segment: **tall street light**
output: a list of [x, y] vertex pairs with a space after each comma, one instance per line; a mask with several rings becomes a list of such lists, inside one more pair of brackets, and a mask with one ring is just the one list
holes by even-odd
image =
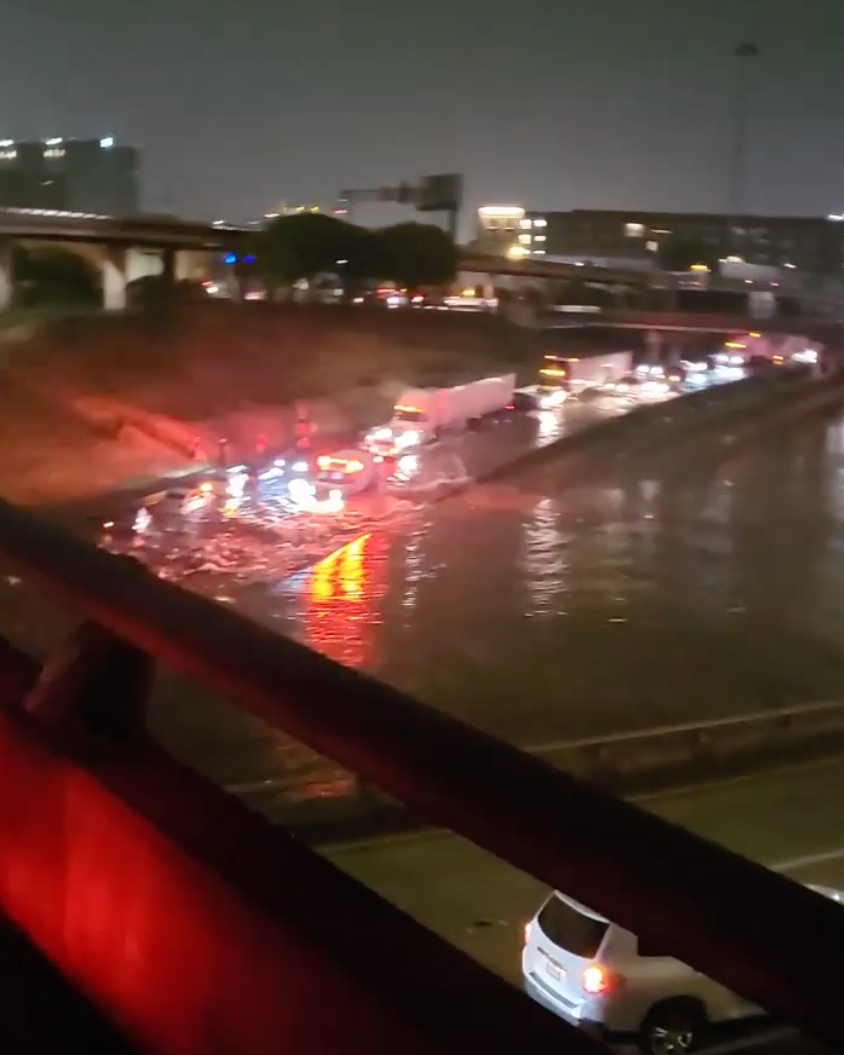
[[749, 71], [749, 62], [760, 54], [760, 48], [753, 42], [743, 42], [735, 47], [732, 54], [738, 60], [736, 73], [735, 92], [733, 102], [734, 109], [733, 120], [733, 139], [730, 163], [729, 213], [732, 241], [735, 241], [735, 229], [737, 220], [742, 214], [744, 182], [746, 162], [747, 110]]

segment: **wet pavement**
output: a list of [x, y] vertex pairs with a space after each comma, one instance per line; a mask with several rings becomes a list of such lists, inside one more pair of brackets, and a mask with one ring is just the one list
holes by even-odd
[[[417, 836], [337, 847], [324, 851], [335, 864], [509, 981], [520, 985], [520, 961], [524, 928], [548, 892], [539, 882], [465, 840], [447, 833], [428, 833]], [[844, 760], [836, 760], [712, 787], [661, 795], [644, 800], [642, 805], [657, 814], [799, 881], [844, 890]], [[736, 1029], [714, 1031], [707, 1046], [723, 1052], [749, 1046], [772, 1055], [820, 1055], [830, 1050], [787, 1029], [766, 1025], [760, 1030]]]
[[[568, 486], [564, 470], [549, 464], [508, 484], [478, 488], [457, 499], [418, 510], [388, 529], [367, 530], [332, 556], [287, 579], [241, 582], [211, 576], [197, 585], [256, 619], [317, 648], [341, 662], [364, 669], [509, 740], [526, 745], [841, 696], [844, 673], [841, 644], [844, 633], [844, 421], [798, 424], [725, 464], [696, 457], [691, 472], [670, 449], [645, 479], [632, 466], [600, 484]], [[283, 737], [251, 727], [248, 737], [223, 718], [213, 737], [205, 710], [200, 723], [209, 746], [200, 750], [204, 766], [214, 757], [214, 774], [234, 783], [270, 782], [260, 795], [271, 796], [309, 771], [308, 755], [281, 748]], [[172, 711], [159, 730], [184, 753], [197, 753], [197, 725], [175, 734]]]
[[[635, 458], [592, 483], [568, 477], [565, 462], [548, 461], [499, 484], [481, 486], [436, 504], [425, 503], [423, 493], [388, 489], [349, 510], [338, 533], [336, 516], [320, 531], [313, 517], [299, 523], [269, 494], [260, 517], [247, 509], [145, 537], [146, 558], [158, 572], [351, 665], [362, 668], [511, 741], [524, 745], [841, 696], [844, 583], [839, 560], [844, 543], [844, 423], [816, 420], [793, 425], [726, 462], [717, 456], [717, 435], [696, 439], [693, 460], [683, 447], [670, 447], [644, 466]], [[291, 799], [342, 796], [352, 779], [284, 736], [176, 677], [163, 677], [151, 712], [155, 732], [182, 758], [275, 814]], [[475, 474], [518, 451], [617, 412], [618, 405], [570, 404], [551, 414], [514, 416], [427, 453], [427, 482]], [[6, 632], [26, 646], [54, 644], [68, 623], [11, 577], [0, 583], [0, 608]], [[114, 510], [115, 522], [135, 509]]]

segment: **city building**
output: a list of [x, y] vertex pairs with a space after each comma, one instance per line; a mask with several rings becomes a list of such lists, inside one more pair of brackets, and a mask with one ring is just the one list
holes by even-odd
[[[530, 247], [522, 244], [526, 241], [521, 235], [526, 228], [525, 223], [526, 210], [522, 206], [512, 205], [483, 205], [478, 210], [478, 221], [474, 246], [479, 251], [515, 257], [530, 255]], [[529, 226], [533, 234], [533, 219]], [[537, 248], [541, 245], [537, 239]]]
[[285, 216], [289, 216], [306, 213], [315, 213], [326, 212], [330, 214], [332, 210], [324, 208], [318, 204], [303, 204], [289, 205], [286, 203], [282, 203], [273, 209], [265, 213], [264, 219], [269, 220]]
[[728, 265], [740, 264], [801, 271], [817, 275], [840, 275], [844, 266], [844, 216], [816, 217], [748, 216], [735, 219], [722, 214], [644, 212], [629, 210], [582, 210], [543, 212], [511, 206], [490, 206], [479, 208], [476, 245], [479, 250], [506, 254], [512, 257], [550, 258], [566, 261], [645, 268], [654, 266], [667, 240], [698, 246], [705, 257]]
[[42, 141], [0, 140], [0, 208], [33, 208], [92, 213], [119, 217], [136, 215], [139, 210], [139, 153], [135, 147], [118, 145], [111, 136], [96, 140], [63, 139], [57, 137]]

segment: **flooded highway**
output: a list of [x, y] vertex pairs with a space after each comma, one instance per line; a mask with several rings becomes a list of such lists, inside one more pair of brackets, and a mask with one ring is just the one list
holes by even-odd
[[[724, 461], [715, 434], [661, 451], [646, 460], [633, 457], [590, 483], [569, 475], [565, 460], [545, 462], [502, 483], [481, 486], [434, 505], [403, 503], [401, 515], [350, 531], [328, 557], [289, 575], [290, 562], [277, 559], [278, 539], [259, 536], [216, 543], [217, 561], [170, 563], [168, 576], [344, 663], [366, 670], [482, 728], [523, 746], [841, 696], [844, 679], [844, 421], [843, 416], [792, 423]], [[275, 814], [301, 799], [343, 796], [353, 779], [278, 732], [175, 676], [161, 677], [150, 719], [155, 731], [178, 756]], [[5, 630], [26, 646], [53, 644], [67, 625], [9, 574], [0, 584]], [[598, 408], [581, 408], [585, 422], [601, 415]], [[324, 538], [303, 555], [327, 552]]]
[[[278, 582], [214, 582], [215, 594], [254, 618], [343, 662], [368, 671], [506, 739], [531, 747], [559, 739], [738, 713], [840, 696], [844, 677], [844, 422], [843, 418], [796, 424], [727, 463], [670, 451], [643, 476], [634, 466], [594, 485], [568, 485], [564, 467], [548, 464], [503, 485], [488, 486], [418, 512], [389, 530], [367, 532], [315, 566]], [[199, 701], [157, 706], [157, 731], [182, 755], [225, 782], [239, 786], [273, 810], [307, 783], [309, 797], [343, 793], [345, 777], [258, 723]]]
[[369, 534], [327, 561], [270, 589], [247, 589], [235, 600], [244, 610], [348, 664], [359, 666], [508, 739], [529, 743], [796, 702], [838, 693], [843, 672], [839, 647], [844, 637], [844, 422], [798, 427], [731, 463], [686, 474], [682, 458], [666, 457], [663, 470], [646, 479], [633, 470], [594, 486], [566, 487], [565, 474], [553, 465], [423, 512], [400, 532]]

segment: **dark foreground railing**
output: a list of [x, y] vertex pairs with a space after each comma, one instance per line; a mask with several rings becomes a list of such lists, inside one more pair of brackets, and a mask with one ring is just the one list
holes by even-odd
[[844, 1041], [838, 982], [844, 923], [840, 907], [765, 869], [560, 772], [359, 673], [353, 672], [155, 577], [130, 559], [111, 557], [0, 501], [0, 551], [88, 618], [64, 655], [49, 663], [33, 690], [34, 664], [9, 647], [0, 654], [0, 690], [7, 705], [0, 710], [0, 907], [140, 1048], [152, 1052], [343, 1052], [596, 1051], [594, 1044], [168, 755], [143, 732], [143, 709], [155, 658], [198, 678], [264, 719], [387, 791], [433, 822], [452, 828], [547, 883], [590, 905], [781, 1017], [840, 1046]]

